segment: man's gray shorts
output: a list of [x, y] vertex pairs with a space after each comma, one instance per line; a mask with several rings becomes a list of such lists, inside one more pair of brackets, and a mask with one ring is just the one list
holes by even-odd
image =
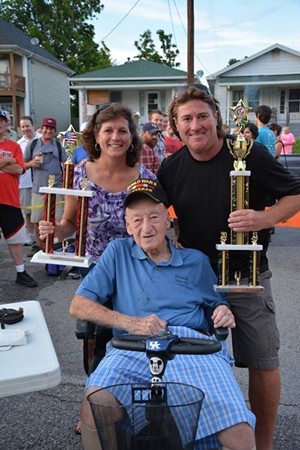
[[232, 335], [233, 351], [235, 359], [235, 365], [238, 367], [248, 367], [260, 369], [274, 369], [279, 367], [278, 351], [280, 346], [279, 333], [276, 323], [275, 311], [275, 307], [272, 295], [270, 280], [272, 276], [272, 272], [268, 270], [260, 274], [260, 283], [265, 289], [263, 293], [255, 294], [240, 293], [238, 294], [227, 294], [226, 296], [231, 306], [236, 322], [236, 328], [232, 330]]

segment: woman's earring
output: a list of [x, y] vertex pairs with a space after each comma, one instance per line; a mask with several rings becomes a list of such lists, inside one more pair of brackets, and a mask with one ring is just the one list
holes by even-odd
[[101, 144], [97, 143], [95, 145], [95, 150], [98, 152], [100, 152], [101, 148], [100, 149], [100, 145]]
[[132, 143], [131, 143], [130, 147], [128, 149], [128, 153], [132, 153], [134, 151], [134, 147]]

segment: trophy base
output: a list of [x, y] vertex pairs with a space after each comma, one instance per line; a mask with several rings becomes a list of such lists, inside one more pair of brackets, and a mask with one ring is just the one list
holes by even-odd
[[216, 292], [229, 293], [256, 293], [260, 293], [264, 291], [264, 287], [260, 285], [254, 286], [250, 286], [246, 284], [241, 284], [238, 286], [233, 284], [231, 285], [224, 285], [226, 286], [218, 285], [214, 285], [214, 288]]
[[261, 251], [263, 248], [264, 247], [260, 244], [216, 244], [216, 249], [220, 251]]
[[92, 263], [92, 256], [78, 256], [71, 253], [64, 253], [60, 252], [46, 253], [41, 250], [32, 256], [31, 262], [35, 263], [50, 264], [54, 264], [68, 266], [79, 267], [83, 267], [88, 268]]

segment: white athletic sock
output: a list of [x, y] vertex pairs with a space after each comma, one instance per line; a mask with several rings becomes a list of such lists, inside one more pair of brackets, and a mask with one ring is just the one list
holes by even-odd
[[19, 272], [23, 272], [25, 271], [25, 267], [24, 264], [21, 264], [19, 265], [14, 266], [16, 267], [17, 274]]

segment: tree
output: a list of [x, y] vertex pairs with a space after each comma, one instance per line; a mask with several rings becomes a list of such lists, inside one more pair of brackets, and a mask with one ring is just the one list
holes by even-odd
[[153, 40], [151, 32], [148, 28], [144, 33], [140, 35], [140, 39], [134, 42], [134, 44], [139, 51], [139, 54], [134, 57], [140, 59], [144, 59], [172, 67], [177, 67], [181, 64], [179, 62], [175, 62], [176, 58], [179, 54], [179, 50], [178, 50], [176, 45], [172, 43], [172, 34], [167, 35], [163, 30], [157, 30], [156, 35], [157, 33], [161, 46], [160, 44], [161, 53], [158, 53]]
[[60, 60], [66, 64], [77, 73], [81, 73], [106, 67], [111, 65], [109, 49], [103, 43], [99, 50], [98, 44], [93, 41], [95, 35], [94, 26], [86, 21], [89, 21], [102, 11], [103, 7], [100, 0], [91, 0], [87, 2], [79, 0], [2, 0], [1, 5], [0, 17], [5, 20], [13, 24], [29, 36], [38, 38], [41, 45]]
[[235, 58], [231, 58], [228, 62], [227, 67], [232, 65], [240, 61], [240, 60]]
[[[231, 58], [228, 62], [227, 67], [228, 67], [236, 63], [242, 61], [240, 60], [235, 58]], [[247, 59], [248, 57], [249, 56], [245, 56], [244, 59]]]

